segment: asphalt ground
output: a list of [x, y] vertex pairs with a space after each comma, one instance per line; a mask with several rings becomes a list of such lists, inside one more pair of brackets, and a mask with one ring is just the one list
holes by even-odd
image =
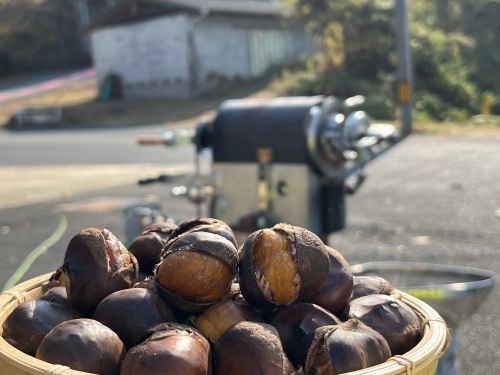
[[[413, 135], [389, 152], [373, 162], [366, 169], [368, 178], [356, 194], [347, 198], [347, 226], [345, 230], [332, 234], [329, 239], [330, 245], [340, 251], [351, 265], [368, 262], [393, 260], [474, 267], [500, 273], [500, 134], [472, 136], [451, 136]], [[180, 222], [196, 216], [194, 207], [184, 199], [172, 197], [170, 193], [171, 184], [139, 186], [130, 178], [114, 186], [96, 187], [51, 199], [31, 200], [30, 204], [0, 209], [0, 247], [3, 260], [0, 265], [0, 280], [3, 286], [19, 270], [30, 251], [37, 250], [39, 255], [20, 277], [19, 282], [56, 269], [62, 262], [66, 245], [74, 234], [89, 226], [108, 226], [122, 241], [126, 238], [125, 210], [147, 196], [154, 197], [164, 204], [167, 211]], [[487, 299], [458, 327], [457, 362], [457, 373], [461, 375], [500, 375], [500, 291], [497, 284]], [[46, 241], [52, 237], [56, 242]]]

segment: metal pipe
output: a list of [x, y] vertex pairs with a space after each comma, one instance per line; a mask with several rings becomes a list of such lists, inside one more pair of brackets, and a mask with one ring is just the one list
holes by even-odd
[[408, 15], [407, 0], [395, 0], [395, 4], [396, 34], [396, 45], [398, 60], [398, 67], [397, 74], [398, 78], [397, 87], [397, 97], [401, 110], [402, 136], [405, 137], [411, 133], [412, 125], [412, 83], [411, 60], [409, 44]]

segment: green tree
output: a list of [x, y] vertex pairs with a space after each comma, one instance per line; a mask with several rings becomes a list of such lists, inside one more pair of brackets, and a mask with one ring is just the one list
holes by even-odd
[[466, 1], [461, 1], [463, 12], [463, 30], [475, 40], [475, 48], [468, 53], [466, 57], [473, 67], [472, 72], [473, 78], [478, 84], [482, 91], [491, 90], [500, 96], [500, 49], [497, 47], [500, 46], [500, 1], [482, 0]]
[[288, 0], [286, 5], [294, 11], [295, 16], [307, 22], [308, 29], [322, 47], [314, 59], [316, 70], [321, 73], [326, 73], [348, 71], [349, 75], [363, 81], [376, 82], [386, 74], [394, 71], [395, 55], [395, 44], [392, 20], [392, 10], [384, 0], [358, 0], [346, 1], [324, 0], [320, 1], [300, 0]]
[[[466, 118], [471, 114], [477, 113], [484, 106], [481, 102], [481, 91], [499, 92], [500, 80], [500, 51], [497, 47], [500, 41], [500, 0], [408, 0], [412, 60], [414, 72], [414, 93], [416, 108], [437, 119], [451, 119]], [[324, 82], [321, 88], [330, 87], [324, 92], [342, 93], [344, 87], [356, 87], [361, 93], [370, 95], [377, 92], [388, 95], [387, 87], [397, 64], [395, 53], [393, 13], [394, 0], [354, 0], [350, 1], [328, 0], [284, 0], [287, 6], [306, 22], [310, 31], [321, 43], [322, 49], [313, 59], [318, 81]], [[491, 103], [491, 94], [487, 98]]]
[[73, 1], [63, 0], [0, 0], [0, 75], [4, 75], [31, 70], [38, 70], [46, 68], [63, 66], [85, 60], [85, 58], [77, 31], [76, 13]]
[[448, 0], [437, 2], [429, 0], [411, 1], [409, 18], [411, 26], [412, 50], [411, 48], [414, 71], [414, 87], [416, 103], [416, 108], [429, 114], [434, 118], [441, 120], [449, 119], [454, 120], [467, 118], [470, 113], [474, 113], [478, 105], [477, 96], [477, 87], [471, 80], [471, 66], [464, 57], [475, 47], [474, 39], [466, 35], [462, 30], [461, 18], [463, 10], [458, 1]]

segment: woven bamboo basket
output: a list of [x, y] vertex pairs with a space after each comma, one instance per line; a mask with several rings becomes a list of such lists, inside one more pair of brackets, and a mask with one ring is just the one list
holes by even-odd
[[[427, 304], [408, 294], [400, 292], [403, 301], [409, 305], [419, 316], [422, 321], [422, 339], [413, 349], [404, 355], [392, 357], [385, 363], [361, 370], [349, 373], [349, 375], [433, 375], [436, 371], [439, 358], [449, 346], [449, 333], [444, 321], [435, 310]], [[44, 362], [21, 352], [13, 347], [0, 337], [0, 374], [17, 375], [35, 374], [44, 375], [84, 375], [89, 373], [73, 370], [65, 366]], [[48, 273], [24, 282], [0, 294], [0, 329], [8, 315], [22, 302], [37, 298], [46, 291], [49, 278], [52, 273]]]

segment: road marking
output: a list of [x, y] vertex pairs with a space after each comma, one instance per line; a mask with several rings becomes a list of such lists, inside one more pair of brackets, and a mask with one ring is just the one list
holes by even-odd
[[46, 253], [48, 249], [60, 240], [68, 227], [68, 222], [66, 216], [60, 212], [37, 206], [32, 206], [36, 209], [58, 217], [58, 226], [49, 238], [42, 242], [40, 245], [30, 252], [20, 266], [7, 281], [3, 287], [2, 292], [15, 286], [24, 275], [30, 268], [38, 257]]
[[23, 87], [17, 89], [5, 90], [0, 91], [0, 103], [44, 92], [58, 88], [72, 82], [88, 78], [94, 78], [96, 74], [95, 68], [90, 68], [85, 70], [49, 80], [44, 82], [39, 83]]

